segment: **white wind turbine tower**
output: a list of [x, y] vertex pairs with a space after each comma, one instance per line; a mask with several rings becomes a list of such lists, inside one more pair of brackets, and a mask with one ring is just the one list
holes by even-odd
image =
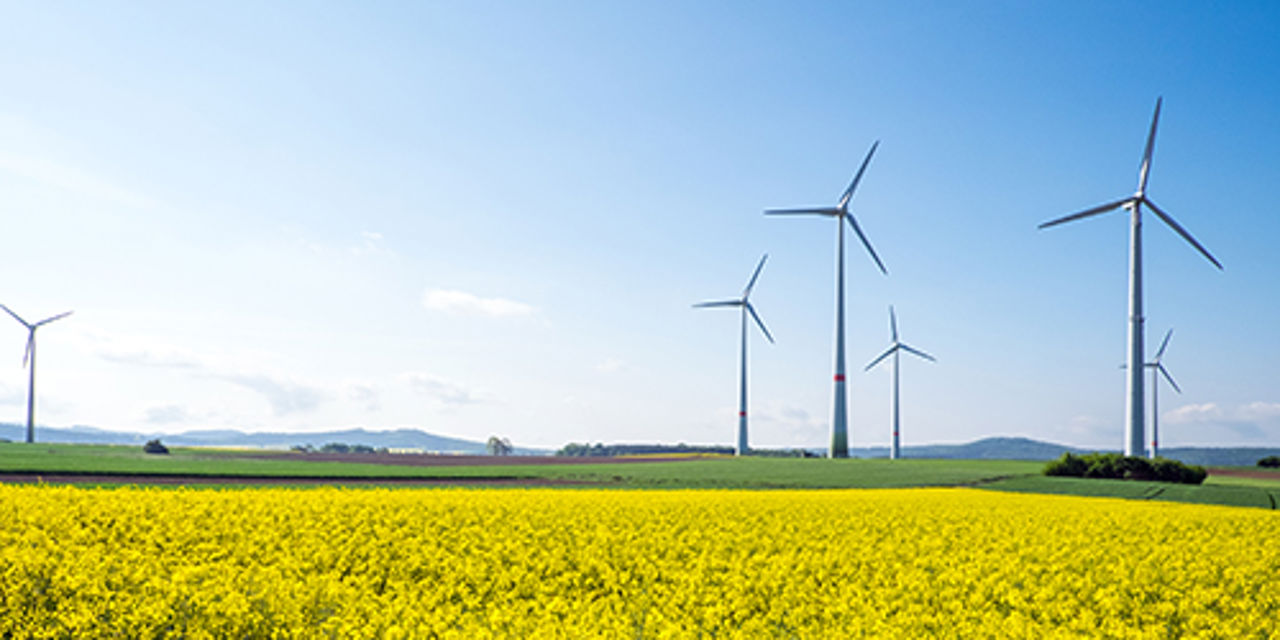
[[1213, 264], [1221, 270], [1222, 266], [1195, 238], [1146, 196], [1146, 188], [1151, 165], [1155, 137], [1162, 100], [1158, 98], [1139, 171], [1138, 189], [1133, 195], [1041, 224], [1041, 229], [1123, 208], [1130, 211], [1129, 296], [1128, 350], [1126, 364], [1128, 375], [1127, 382], [1124, 454], [1128, 456], [1140, 455], [1144, 448], [1144, 416], [1143, 361], [1144, 357], [1142, 275], [1142, 229], [1141, 212], [1144, 205], [1194, 247]]
[[892, 434], [890, 452], [890, 459], [896, 459], [900, 457], [900, 413], [899, 390], [899, 355], [902, 350], [932, 362], [936, 362], [935, 358], [900, 341], [896, 324], [896, 317], [893, 307], [889, 306], [890, 317], [892, 345], [883, 353], [865, 367], [865, 371], [869, 371], [892, 354]]
[[1158, 403], [1158, 390], [1159, 386], [1157, 372], [1162, 375], [1170, 385], [1177, 393], [1181, 394], [1181, 390], [1162, 363], [1162, 359], [1172, 334], [1172, 329], [1169, 329], [1161, 344], [1152, 362], [1146, 363], [1146, 368], [1150, 368], [1152, 379], [1151, 383], [1153, 400], [1152, 405], [1152, 420], [1153, 430], [1150, 451], [1150, 458], [1158, 458], [1159, 442], [1159, 435], [1158, 422], [1159, 418]]
[[34, 323], [28, 322], [4, 305], [0, 305], [0, 309], [2, 309], [27, 328], [29, 335], [24, 353], [23, 366], [29, 368], [29, 383], [27, 407], [27, 420], [26, 443], [34, 443], [35, 374], [35, 359], [36, 353], [35, 332], [40, 327], [70, 315], [72, 311], [65, 312]]
[[766, 215], [817, 215], [834, 217], [837, 221], [836, 312], [835, 359], [833, 416], [831, 439], [828, 454], [831, 458], [848, 458], [847, 411], [844, 335], [844, 221], [848, 222], [882, 273], [887, 275], [887, 271], [853, 216], [848, 210], [849, 203], [880, 141], [876, 141], [872, 146], [849, 186], [841, 196], [836, 207], [766, 210]]
[[750, 302], [749, 297], [767, 258], [764, 254], [739, 299], [698, 303], [692, 306], [696, 308], [721, 307], [740, 307], [741, 324], [740, 389], [738, 421], [738, 431], [735, 451], [735, 455], [744, 455], [749, 452], [748, 437], [747, 397], [747, 315], [749, 314], [767, 339], [773, 344], [774, 340]]

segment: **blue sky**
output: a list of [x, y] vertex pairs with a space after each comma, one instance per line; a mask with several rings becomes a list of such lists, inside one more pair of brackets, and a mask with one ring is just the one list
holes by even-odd
[[[410, 427], [479, 440], [497, 433], [529, 447], [574, 441], [732, 442], [735, 431], [738, 322], [734, 313], [690, 309], [690, 303], [736, 295], [762, 253], [771, 254], [752, 299], [778, 344], [751, 337], [751, 443], [766, 446], [825, 446], [831, 405], [834, 233], [830, 220], [765, 218], [764, 208], [834, 204], [873, 140], [883, 141], [851, 206], [891, 273], [884, 278], [856, 245], [847, 252], [848, 360], [853, 371], [888, 347], [887, 305], [896, 305], [903, 338], [940, 361], [903, 363], [903, 444], [1015, 435], [1119, 449], [1123, 432], [1127, 225], [1120, 212], [1041, 232], [1037, 223], [1132, 193], [1155, 97], [1165, 97], [1149, 193], [1225, 264], [1221, 273], [1150, 215], [1145, 225], [1148, 344], [1175, 328], [1165, 362], [1185, 394], [1160, 393], [1165, 445], [1280, 443], [1280, 359], [1276, 199], [1280, 137], [1280, 9], [1271, 3], [395, 3], [34, 3], [0, 2], [0, 208], [7, 226], [0, 263], [0, 301], [33, 320], [74, 308], [76, 315], [40, 330], [40, 423], [168, 432], [200, 428], [294, 431]], [[850, 372], [850, 442], [860, 446], [888, 443], [889, 372]], [[12, 322], [0, 342], [0, 421], [21, 422], [24, 413], [23, 328]]]

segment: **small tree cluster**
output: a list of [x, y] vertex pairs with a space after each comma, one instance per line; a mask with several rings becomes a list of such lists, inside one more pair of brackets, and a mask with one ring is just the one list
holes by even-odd
[[[709, 453], [731, 455], [735, 452], [732, 447], [718, 446], [707, 446], [689, 445], [682, 443], [675, 445], [649, 444], [617, 444], [605, 445], [601, 443], [590, 444], [584, 443], [568, 443], [554, 454], [560, 456], [589, 457], [606, 457], [630, 455]], [[797, 457], [803, 457], [802, 451], [790, 455]], [[761, 453], [753, 450], [753, 454]]]
[[161, 443], [160, 439], [153, 439], [145, 443], [143, 449], [145, 453], [152, 454], [169, 454], [169, 451], [167, 447]]
[[514, 452], [514, 448], [510, 440], [506, 438], [500, 438], [496, 436], [491, 436], [486, 443], [486, 450], [489, 455], [498, 456], [506, 456], [510, 455]]
[[1257, 466], [1267, 468], [1280, 468], [1280, 456], [1273, 455], [1265, 458], [1260, 459], [1257, 463]]
[[1179, 461], [1162, 458], [1150, 459], [1113, 453], [1096, 453], [1077, 455], [1068, 452], [1058, 459], [1050, 462], [1045, 468], [1044, 475], [1155, 481], [1188, 484], [1201, 484], [1207, 476], [1207, 471], [1201, 466], [1187, 465]]
[[291, 446], [291, 451], [303, 453], [332, 453], [347, 454], [351, 453], [362, 454], [389, 453], [389, 451], [386, 447], [376, 448], [368, 445], [358, 444], [351, 445], [343, 443], [331, 442], [323, 445], [317, 449], [310, 444], [298, 445]]

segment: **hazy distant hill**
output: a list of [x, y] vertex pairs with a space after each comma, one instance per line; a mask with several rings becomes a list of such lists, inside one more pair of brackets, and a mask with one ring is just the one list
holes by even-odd
[[[412, 449], [434, 452], [463, 453], [485, 453], [485, 443], [437, 435], [415, 429], [403, 429], [384, 431], [353, 429], [303, 433], [266, 432], [248, 433], [235, 430], [209, 430], [191, 431], [178, 434], [147, 434], [107, 430], [84, 426], [67, 428], [38, 427], [36, 437], [39, 442], [97, 444], [135, 444], [140, 446], [148, 440], [159, 437], [165, 444], [177, 446], [218, 446], [272, 448], [285, 449], [297, 445], [309, 444], [318, 447], [327, 443], [363, 444], [377, 448]], [[25, 426], [0, 423], [0, 438], [16, 441], [25, 440]], [[549, 453], [545, 450], [517, 447], [515, 453], [536, 455]]]
[[[904, 457], [915, 458], [1048, 460], [1059, 457], [1063, 452], [1082, 453], [1097, 451], [1120, 451], [1081, 448], [1018, 437], [992, 437], [965, 444], [908, 446], [902, 448]], [[1253, 466], [1259, 459], [1272, 455], [1280, 455], [1280, 448], [1217, 448], [1181, 447], [1162, 449], [1160, 453], [1164, 457], [1192, 464], [1211, 466]], [[849, 449], [852, 457], [888, 457], [888, 447]]]
[[[1085, 449], [1018, 437], [993, 437], [957, 445], [928, 445], [906, 446], [902, 448], [903, 456], [913, 458], [989, 459], [1046, 460], [1058, 457], [1065, 451], [1076, 453], [1090, 451]], [[859, 457], [888, 457], [888, 447], [852, 448], [850, 454]]]

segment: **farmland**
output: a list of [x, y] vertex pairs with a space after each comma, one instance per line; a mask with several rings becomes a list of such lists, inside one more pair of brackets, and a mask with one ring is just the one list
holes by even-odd
[[143, 488], [96, 489], [0, 485], [0, 637], [98, 637], [123, 636], [264, 637], [276, 633], [299, 637], [947, 637], [1179, 637], [1268, 637], [1280, 632], [1280, 548], [1266, 542], [1280, 537], [1280, 517], [1270, 511], [985, 491], [957, 488], [848, 491], [354, 490], [169, 491]]
[[1032, 461], [968, 460], [805, 459], [694, 457], [677, 460], [658, 458], [619, 459], [394, 455], [384, 456], [349, 456], [346, 462], [320, 456], [257, 450], [175, 448], [170, 456], [144, 455], [137, 447], [0, 443], [0, 480], [89, 483], [111, 486], [137, 484], [236, 486], [335, 484], [353, 486], [381, 485], [394, 486], [545, 486], [641, 489], [713, 488], [733, 489], [897, 488], [937, 486], [964, 486], [1003, 491], [1216, 504], [1274, 509], [1280, 501], [1280, 471], [1237, 468], [1215, 469], [1203, 486], [1176, 486], [1163, 483], [1048, 477], [1040, 475], [1044, 463]]

